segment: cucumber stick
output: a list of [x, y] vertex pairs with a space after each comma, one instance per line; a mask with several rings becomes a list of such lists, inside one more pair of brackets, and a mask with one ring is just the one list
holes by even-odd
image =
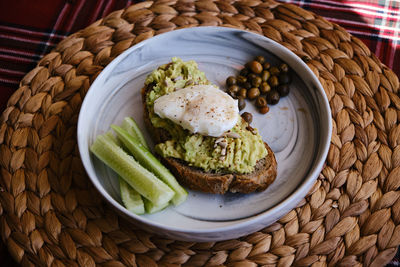
[[131, 212], [137, 214], [144, 214], [145, 212], [144, 204], [141, 195], [134, 189], [128, 184], [125, 182], [123, 178], [119, 177], [120, 190], [122, 201], [127, 209]]
[[111, 125], [111, 127], [116, 133], [119, 139], [132, 154], [139, 163], [153, 173], [172, 188], [175, 192], [175, 196], [173, 197], [172, 201], [174, 205], [178, 205], [186, 200], [188, 194], [186, 190], [181, 186], [179, 184], [175, 178], [171, 173], [165, 166], [161, 164], [159, 160], [135, 138], [131, 135], [125, 130], [120, 127], [115, 125]]
[[[121, 198], [124, 205], [130, 212], [137, 214], [143, 214], [145, 213], [145, 209], [143, 201], [141, 196], [138, 192], [125, 182], [123, 178], [119, 177], [118, 180], [119, 180], [120, 192]], [[121, 144], [120, 142], [114, 134], [110, 131], [105, 134], [106, 135], [113, 140], [112, 141], [117, 145], [120, 146]]]
[[149, 147], [143, 135], [134, 119], [129, 117], [125, 117], [121, 125], [121, 128], [125, 130], [132, 136], [138, 140], [142, 145], [146, 147], [146, 149], [149, 149]]
[[101, 160], [118, 174], [131, 186], [144, 197], [151, 201], [156, 205], [161, 205], [169, 202], [175, 194], [173, 190], [167, 185], [159, 179], [152, 173], [142, 166], [131, 156], [126, 153], [122, 148], [115, 144], [115, 143], [111, 137], [106, 135], [99, 135], [91, 147], [91, 151]]
[[111, 140], [112, 140], [115, 145], [120, 146], [121, 146], [121, 144], [118, 138], [113, 134], [111, 130], [105, 133], [105, 135]]
[[168, 202], [167, 204], [160, 205], [156, 205], [152, 202], [146, 199], [143, 200], [145, 209], [147, 213], [151, 214], [162, 210], [168, 206]]

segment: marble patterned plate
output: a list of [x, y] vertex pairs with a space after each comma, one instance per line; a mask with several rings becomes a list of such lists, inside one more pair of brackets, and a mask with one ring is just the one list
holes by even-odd
[[[296, 55], [277, 43], [263, 36], [241, 30], [218, 27], [197, 27], [168, 32], [139, 43], [123, 53], [110, 63], [95, 80], [84, 100], [80, 112], [78, 126], [78, 143], [82, 161], [92, 182], [108, 202], [131, 221], [149, 231], [175, 239], [195, 241], [212, 241], [236, 238], [264, 228], [277, 220], [296, 206], [312, 186], [321, 170], [329, 148], [332, 127], [330, 110], [328, 101], [318, 80], [307, 66]], [[172, 57], [179, 57], [185, 60], [195, 60], [211, 82], [225, 89], [225, 81], [228, 76], [237, 74], [244, 64], [258, 55], [263, 55], [274, 65], [285, 61], [293, 71], [290, 95], [280, 100], [278, 104], [270, 107], [270, 111], [265, 115], [259, 114], [252, 103], [247, 103], [245, 111], [253, 113], [253, 127], [258, 128], [264, 141], [268, 143], [274, 152], [278, 163], [278, 175], [274, 183], [266, 190], [259, 193], [214, 195], [190, 190], [187, 201], [178, 207], [170, 207], [156, 214], [139, 216], [131, 213], [124, 208], [120, 198], [118, 181], [115, 173], [99, 161], [89, 150], [96, 136], [109, 130], [110, 124], [119, 124], [125, 116], [131, 116], [139, 123], [149, 143], [153, 144], [144, 126], [142, 116], [143, 109], [140, 91], [148, 74], [162, 64], [168, 63]]]

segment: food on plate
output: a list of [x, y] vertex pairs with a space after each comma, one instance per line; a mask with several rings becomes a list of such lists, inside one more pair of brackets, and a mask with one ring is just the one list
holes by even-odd
[[263, 141], [257, 130], [251, 127], [239, 114], [238, 101], [234, 99], [210, 83], [203, 72], [198, 69], [196, 62], [192, 61], [184, 62], [178, 58], [173, 58], [171, 62], [161, 66], [152, 72], [146, 79], [142, 94], [145, 124], [156, 143], [155, 150], [162, 158], [164, 163], [175, 175], [178, 180], [190, 188], [206, 192], [223, 194], [229, 191], [245, 193], [265, 190], [274, 180], [276, 176], [276, 162], [274, 154], [267, 144]]
[[149, 147], [142, 133], [139, 128], [139, 127], [135, 121], [135, 120], [130, 117], [125, 117], [121, 125], [121, 128], [128, 132], [131, 136], [139, 141], [141, 145], [142, 145], [147, 149], [149, 149]]
[[156, 175], [160, 179], [170, 187], [175, 193], [172, 199], [173, 204], [178, 205], [183, 202], [187, 198], [187, 194], [186, 190], [181, 187], [178, 183], [175, 178], [167, 168], [159, 162], [157, 158], [145, 147], [148, 145], [144, 145], [137, 139], [132, 137], [127, 131], [120, 127], [115, 125], [110, 126], [116, 133], [119, 139], [127, 149], [142, 166]]
[[175, 178], [167, 168], [159, 162], [149, 150], [146, 142], [136, 122], [131, 118], [125, 118], [121, 126], [110, 125], [117, 135], [117, 138], [110, 132], [97, 136], [90, 149], [96, 156], [119, 175], [121, 198], [126, 208], [130, 211], [137, 214], [152, 213], [162, 210], [171, 203], [178, 205], [184, 202], [187, 197], [187, 192], [183, 187], [179, 185]]
[[121, 197], [123, 203], [126, 208], [131, 212], [137, 214], [143, 214], [145, 213], [145, 209], [143, 200], [140, 194], [127, 183], [125, 181], [123, 178], [119, 177], [119, 181]]
[[278, 66], [273, 66], [262, 56], [258, 56], [253, 60], [248, 62], [236, 77], [234, 76], [229, 76], [226, 80], [227, 92], [234, 98], [238, 98], [241, 104], [240, 111], [245, 107], [243, 99], [255, 100], [255, 104], [259, 112], [263, 114], [267, 113], [269, 110], [268, 104], [273, 105], [279, 103], [280, 97], [288, 96], [290, 89], [289, 85], [291, 81], [290, 69], [286, 63], [283, 63]]
[[237, 100], [235, 100], [215, 86], [209, 85], [195, 85], [177, 90], [161, 96], [155, 99], [153, 107], [156, 115], [163, 119], [168, 119], [193, 133], [198, 133], [207, 136], [219, 137], [227, 131], [231, 129], [237, 124], [238, 118], [238, 105]]
[[248, 112], [245, 112], [241, 114], [241, 117], [249, 124], [251, 124], [253, 118], [252, 114]]
[[91, 147], [91, 151], [100, 159], [104, 162], [126, 181], [131, 186], [135, 189], [142, 195], [158, 205], [168, 202], [172, 199], [174, 192], [164, 183], [160, 180], [152, 173], [142, 166], [131, 156], [126, 153], [122, 148], [115, 144], [113, 140], [107, 135], [99, 135]]

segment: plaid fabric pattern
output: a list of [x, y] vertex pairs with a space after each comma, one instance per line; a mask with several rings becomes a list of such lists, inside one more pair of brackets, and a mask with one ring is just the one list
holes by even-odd
[[400, 66], [399, 62], [400, 58], [400, 1], [390, 1], [378, 0], [374, 1], [370, 0], [360, 1], [310, 1], [286, 0], [285, 2], [292, 3], [322, 16], [330, 21], [338, 24], [345, 28], [348, 32], [362, 40], [379, 59], [390, 68], [400, 77]]
[[[13, 0], [11, 1], [0, 1], [0, 112], [4, 109], [8, 99], [18, 87], [19, 82], [25, 74], [33, 68], [42, 56], [50, 52], [58, 42], [70, 34], [89, 25], [95, 21], [105, 16], [111, 12], [131, 5], [135, 1], [129, 0], [100, 0], [96, 1], [84, 0]], [[332, 22], [339, 24], [355, 36], [361, 39], [381, 61], [396, 72], [400, 77], [400, 1], [369, 0], [349, 1], [344, 0], [336, 1], [331, 0], [319, 1], [280, 0], [280, 1], [292, 3], [322, 16]], [[12, 266], [11, 262], [4, 253], [0, 253], [0, 259], [8, 266]], [[400, 266], [400, 252], [388, 266]]]
[[105, 16], [115, 10], [121, 9], [131, 5], [134, 2], [130, 0], [100, 0], [96, 1], [84, 0], [41, 0], [37, 1], [27, 0], [14, 0], [10, 1], [0, 1], [0, 111], [4, 110], [7, 100], [18, 87], [19, 82], [26, 73], [33, 69], [40, 58], [51, 51], [61, 40], [70, 34], [84, 28], [99, 19]]

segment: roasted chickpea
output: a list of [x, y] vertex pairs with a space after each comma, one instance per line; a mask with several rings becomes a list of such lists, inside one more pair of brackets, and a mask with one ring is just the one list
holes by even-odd
[[[252, 60], [246, 63], [237, 76], [229, 76], [226, 80], [227, 93], [237, 100], [238, 98], [238, 107], [241, 112], [246, 106], [246, 98], [250, 100], [255, 100], [254, 103], [257, 109], [261, 114], [265, 114], [269, 112], [269, 105], [273, 105], [278, 103], [281, 97], [284, 97], [288, 95], [290, 91], [289, 83], [293, 80], [290, 74], [291, 70], [287, 63], [283, 62], [275, 66], [271, 65], [263, 55], [258, 55]], [[252, 120], [252, 114], [246, 112], [241, 115], [250, 123]]]
[[253, 118], [252, 114], [248, 112], [243, 112], [245, 113], [241, 114], [242, 118], [249, 124], [251, 123]]
[[259, 62], [260, 64], [264, 64], [265, 60], [265, 57], [263, 56], [257, 56], [255, 59], [255, 61]]
[[270, 77], [270, 72], [266, 70], [264, 70], [263, 72], [262, 70], [261, 77], [262, 81], [266, 82]]
[[248, 90], [252, 87], [250, 82], [247, 82], [243, 83], [242, 87]]
[[281, 63], [283, 64], [280, 64], [279, 68], [281, 71], [282, 72], [288, 72], [289, 70], [289, 68], [287, 64], [285, 63]]
[[251, 87], [251, 89], [247, 91], [247, 98], [251, 100], [255, 99], [256, 98], [260, 95], [260, 92], [258, 88], [253, 87], [252, 89]]
[[244, 88], [243, 88], [239, 90], [237, 94], [237, 97], [240, 98], [240, 97], [242, 98], [246, 98], [247, 94], [247, 90]]
[[253, 73], [250, 73], [249, 75], [248, 73], [247, 80], [250, 81], [255, 78], [257, 77], [257, 75]]
[[257, 76], [251, 80], [251, 82], [252, 86], [257, 87], [259, 87], [261, 85], [262, 81], [261, 77]]
[[270, 85], [266, 82], [263, 82], [260, 86], [260, 88], [259, 86], [260, 92], [261, 94], [265, 94], [269, 92], [271, 89]]
[[278, 86], [279, 85], [279, 81], [277, 76], [271, 76], [269, 80], [268, 81], [269, 85], [273, 88]]
[[264, 106], [264, 107], [259, 108], [259, 112], [263, 114], [265, 114], [269, 112], [269, 107], [268, 106]]
[[253, 73], [258, 74], [262, 72], [263, 68], [261, 64], [259, 62], [255, 61], [251, 61], [249, 64], [249, 68]]
[[279, 85], [277, 88], [277, 90], [279, 94], [281, 97], [286, 96], [289, 94], [290, 88], [288, 84], [281, 84], [283, 85]]
[[249, 74], [249, 70], [247, 68], [243, 68], [240, 72], [240, 75], [243, 76], [247, 76]]
[[235, 85], [236, 85], [236, 78], [233, 76], [231, 76], [227, 78], [226, 83], [228, 86]]
[[228, 89], [229, 92], [232, 93], [236, 94], [239, 90], [240, 88], [236, 85], [231, 85]]
[[279, 74], [279, 83], [282, 84], [287, 84], [291, 82], [291, 78], [289, 73], [285, 72], [283, 72]]
[[264, 70], [268, 70], [271, 66], [269, 62], [265, 62], [263, 65]]
[[306, 63], [310, 61], [312, 59], [310, 57], [306, 56], [302, 56], [301, 59], [304, 60], [302, 61]]
[[275, 90], [274, 89], [270, 91], [267, 95], [267, 100], [268, 104], [274, 105], [278, 103], [280, 98], [279, 93]]
[[267, 101], [265, 97], [259, 96], [258, 96], [255, 102], [255, 105], [259, 108], [263, 107], [267, 105]]
[[237, 77], [237, 84], [242, 84], [246, 82], [247, 82], [247, 77], [240, 75]]
[[271, 75], [273, 75], [277, 76], [280, 72], [279, 68], [275, 66], [271, 67], [269, 70]]
[[239, 110], [243, 110], [245, 108], [246, 104], [245, 99], [241, 97], [239, 97], [238, 100], [238, 106]]

